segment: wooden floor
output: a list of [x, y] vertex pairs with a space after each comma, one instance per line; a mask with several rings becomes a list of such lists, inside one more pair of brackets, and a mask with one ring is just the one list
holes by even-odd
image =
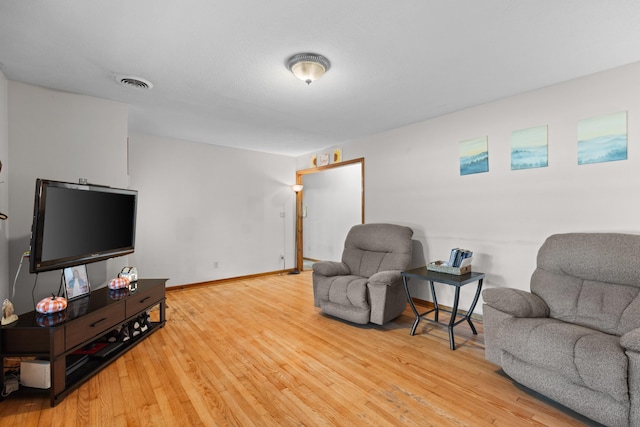
[[203, 426], [484, 426], [576, 426], [584, 423], [549, 403], [520, 389], [498, 372], [498, 368], [484, 360], [482, 325], [478, 325], [479, 336], [472, 336], [467, 325], [456, 327], [458, 350], [449, 351], [446, 328], [422, 322], [413, 338], [408, 333], [413, 320], [409, 310], [402, 316], [384, 326], [356, 326], [322, 315], [313, 305], [310, 272], [297, 275], [273, 276], [168, 292], [167, 325], [123, 356], [71, 394], [55, 408], [50, 408], [48, 397], [12, 395], [0, 404], [0, 426], [143, 426], [148, 425]]

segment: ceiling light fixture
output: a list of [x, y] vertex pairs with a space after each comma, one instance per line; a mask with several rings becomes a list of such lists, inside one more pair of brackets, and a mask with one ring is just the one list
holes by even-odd
[[322, 55], [311, 53], [302, 53], [291, 56], [287, 61], [287, 67], [295, 76], [309, 85], [312, 82], [321, 78], [330, 68], [330, 63], [328, 59]]
[[153, 88], [153, 84], [149, 81], [143, 78], [132, 76], [128, 76], [120, 75], [115, 77], [115, 80], [122, 85], [125, 86], [137, 89], [147, 90]]

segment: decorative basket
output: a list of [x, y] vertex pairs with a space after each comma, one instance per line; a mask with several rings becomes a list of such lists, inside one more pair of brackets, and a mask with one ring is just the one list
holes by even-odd
[[52, 295], [52, 296], [43, 299], [37, 303], [36, 308], [36, 312], [43, 314], [50, 314], [59, 312], [65, 310], [67, 307], [67, 300], [63, 297], [56, 297]]
[[426, 266], [427, 270], [439, 272], [448, 274], [457, 275], [463, 275], [471, 272], [471, 262], [472, 258], [464, 259], [459, 267], [451, 267], [447, 265], [444, 261], [435, 261], [430, 263]]

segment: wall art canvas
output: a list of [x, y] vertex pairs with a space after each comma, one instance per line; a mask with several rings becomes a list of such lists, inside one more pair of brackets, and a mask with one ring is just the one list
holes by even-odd
[[488, 159], [488, 136], [481, 137], [459, 142], [460, 175], [465, 175], [488, 172], [489, 168]]
[[548, 166], [548, 126], [539, 126], [531, 128], [513, 131], [511, 135], [511, 170], [515, 170], [544, 167]]
[[622, 160], [627, 160], [627, 111], [616, 113], [585, 119], [578, 122], [578, 165], [586, 164]]

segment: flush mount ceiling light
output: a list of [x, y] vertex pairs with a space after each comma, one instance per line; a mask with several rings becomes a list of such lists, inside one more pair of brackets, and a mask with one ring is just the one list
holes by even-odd
[[117, 82], [124, 86], [143, 90], [147, 90], [153, 88], [153, 84], [149, 81], [143, 78], [132, 76], [119, 75], [114, 78]]
[[311, 53], [302, 53], [291, 56], [287, 61], [287, 67], [295, 76], [309, 85], [312, 82], [321, 78], [330, 67], [330, 63], [328, 59], [322, 55]]

